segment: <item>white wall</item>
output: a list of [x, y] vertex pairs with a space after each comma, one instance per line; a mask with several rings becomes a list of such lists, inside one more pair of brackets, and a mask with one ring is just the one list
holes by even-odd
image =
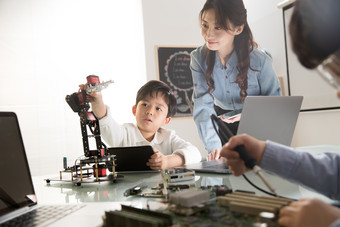
[[103, 82], [111, 79], [116, 82], [103, 91], [104, 99], [110, 106], [117, 120], [121, 122], [135, 121], [130, 109], [135, 101], [135, 96], [138, 88], [146, 82], [142, 11], [140, 0], [128, 0], [120, 1], [102, 0], [98, 1], [90, 0], [0, 0], [0, 7], [0, 111], [14, 111], [18, 114], [30, 166], [33, 175], [49, 174], [57, 174], [62, 167], [63, 156], [68, 157], [69, 165], [73, 164], [74, 160], [83, 154], [82, 141], [78, 114], [74, 113], [65, 101], [65, 96], [77, 92], [79, 84], [86, 83], [86, 75], [97, 74]]
[[[282, 9], [276, 8], [277, 4], [284, 1], [278, 0], [274, 1], [268, 0], [257, 1], [245, 0], [245, 4], [248, 10], [248, 20], [253, 32], [255, 38], [258, 43], [272, 54], [274, 67], [278, 75], [284, 78], [284, 94], [288, 96], [287, 74], [283, 26], [283, 18]], [[295, 132], [293, 137], [292, 146], [297, 147], [324, 144], [340, 145], [338, 134], [340, 126], [340, 110], [325, 110], [327, 111], [303, 112], [300, 113]], [[305, 81], [305, 86], [308, 86], [308, 81]], [[334, 90], [334, 97], [336, 94]], [[340, 98], [339, 100], [339, 107], [340, 105]]]
[[[62, 167], [62, 157], [67, 156], [70, 162], [83, 154], [79, 122], [79, 117], [72, 111], [64, 100], [66, 95], [76, 92], [80, 83], [85, 83], [86, 75], [97, 74], [103, 80], [113, 79], [115, 83], [103, 91], [105, 102], [111, 106], [114, 115], [119, 122], [134, 121], [131, 111], [137, 89], [148, 80], [157, 78], [154, 45], [180, 45], [197, 46], [203, 44], [198, 21], [198, 14], [205, 0], [133, 0], [117, 1], [103, 0], [99, 1], [83, 0], [0, 0], [0, 111], [15, 111], [18, 115], [31, 168], [33, 175], [56, 174]], [[263, 0], [259, 1], [245, 0], [249, 21], [256, 41], [273, 55], [273, 63], [277, 74], [286, 78], [283, 32], [282, 13], [276, 6], [279, 0]], [[317, 144], [340, 144], [336, 133], [340, 125], [339, 111], [301, 113], [293, 140], [293, 146], [303, 146]], [[172, 120], [169, 127], [175, 129], [181, 137], [193, 143], [204, 153], [204, 148], [198, 136], [197, 130], [192, 118], [182, 118]]]
[[[203, 40], [200, 34], [200, 29], [198, 21], [198, 14], [206, 0], [174, 0], [170, 1], [166, 0], [148, 0], [143, 2], [143, 11], [145, 36], [147, 79], [157, 79], [156, 64], [155, 45], [178, 45], [197, 46], [203, 44]], [[273, 64], [278, 76], [283, 77], [284, 85], [284, 94], [288, 95], [287, 84], [287, 75], [285, 51], [283, 20], [282, 10], [277, 7], [281, 0], [263, 0], [259, 1], [249, 0], [244, 0], [245, 5], [248, 13], [248, 22], [251, 28], [256, 42], [263, 48], [270, 52], [273, 57]], [[292, 146], [305, 146], [319, 144], [340, 144], [340, 140], [336, 136], [340, 125], [339, 110], [328, 111], [301, 113], [298, 120], [295, 133], [292, 142]], [[205, 154], [203, 145], [199, 138], [196, 127], [192, 118], [180, 119], [182, 118], [172, 120], [168, 127], [175, 129], [180, 136], [196, 145]]]
[[[198, 14], [205, 1], [205, 0], [149, 0], [145, 1], [142, 1], [145, 38], [145, 51], [147, 75], [148, 80], [153, 79], [157, 79], [157, 71], [155, 49], [155, 45], [168, 45], [172, 46], [176, 45], [181, 46], [198, 46], [202, 44], [202, 39], [200, 35], [200, 27], [198, 19]], [[173, 118], [169, 125], [166, 127], [176, 130], [176, 133], [182, 138], [196, 145], [204, 156], [207, 154], [200, 139], [194, 122], [192, 117], [188, 117], [186, 118]]]

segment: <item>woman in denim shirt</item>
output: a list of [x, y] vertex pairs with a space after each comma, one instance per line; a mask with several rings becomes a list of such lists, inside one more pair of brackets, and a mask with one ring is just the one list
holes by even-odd
[[220, 157], [221, 142], [213, 127], [210, 117], [211, 114], [217, 114], [227, 123], [234, 133], [236, 133], [240, 116], [229, 119], [227, 117], [236, 110], [241, 110], [246, 96], [281, 96], [281, 91], [280, 84], [272, 66], [271, 59], [268, 55], [258, 49], [256, 44], [253, 40], [252, 34], [247, 22], [247, 14], [242, 0], [207, 0], [200, 13], [201, 27], [201, 33], [205, 41], [204, 45], [198, 48], [191, 53], [191, 62], [190, 67], [192, 72], [194, 87], [193, 97], [194, 103], [194, 119], [197, 126], [200, 137], [204, 144], [209, 154], [207, 160], [216, 159]]

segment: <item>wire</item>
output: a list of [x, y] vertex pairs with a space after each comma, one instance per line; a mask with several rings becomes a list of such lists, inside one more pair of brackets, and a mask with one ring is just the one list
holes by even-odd
[[[285, 198], [281, 196], [276, 195], [278, 194], [272, 193], [261, 188], [256, 185], [251, 181], [250, 180], [244, 173], [243, 175], [242, 175], [247, 182], [255, 188], [264, 193], [275, 197], [278, 197]], [[215, 126], [215, 122], [212, 118], [212, 123], [215, 131], [221, 140], [222, 144], [223, 143], [222, 138], [225, 138], [221, 134], [217, 129], [216, 124]]]
[[262, 192], [275, 197], [277, 197], [279, 196], [275, 194], [267, 191], [261, 188], [256, 185], [251, 181], [249, 179], [245, 174], [242, 174], [242, 175], [247, 182], [255, 188]]

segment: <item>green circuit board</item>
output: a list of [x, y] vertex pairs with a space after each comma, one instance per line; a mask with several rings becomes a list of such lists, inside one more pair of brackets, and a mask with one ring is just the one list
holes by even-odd
[[220, 196], [216, 196], [215, 191], [210, 191], [210, 198], [209, 202], [199, 206], [189, 207], [180, 207], [169, 203], [168, 208], [161, 211], [142, 209], [144, 210], [124, 206], [121, 211], [106, 212], [106, 217], [108, 221], [106, 226], [120, 226], [116, 223], [131, 223], [132, 226], [138, 223], [138, 226], [144, 227], [155, 226], [170, 226], [174, 227], [183, 226], [201, 227], [220, 226], [265, 227], [263, 226], [271, 227], [280, 226], [277, 222], [277, 213], [282, 206], [289, 204], [293, 200], [264, 196], [259, 196], [247, 193], [239, 193], [235, 192]]

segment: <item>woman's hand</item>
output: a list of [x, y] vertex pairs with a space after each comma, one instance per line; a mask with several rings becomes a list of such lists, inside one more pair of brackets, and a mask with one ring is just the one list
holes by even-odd
[[227, 123], [232, 123], [240, 121], [241, 117], [241, 114], [238, 114], [234, 116], [229, 118], [224, 118], [223, 115], [219, 116], [221, 120], [222, 120]]
[[217, 160], [219, 159], [223, 157], [220, 156], [220, 150], [216, 150], [218, 149], [211, 151], [207, 156], [206, 158], [208, 160], [206, 161]]

